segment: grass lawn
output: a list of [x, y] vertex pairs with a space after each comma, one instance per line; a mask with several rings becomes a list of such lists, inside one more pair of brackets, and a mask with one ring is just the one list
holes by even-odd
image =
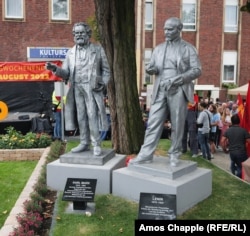
[[0, 162], [0, 228], [2, 227], [4, 223], [15, 203], [26, 184], [38, 161], [10, 161], [6, 162]]
[[[62, 192], [56, 207], [55, 222], [52, 231], [53, 236], [73, 235], [76, 236], [84, 235], [89, 236], [115, 236], [120, 234], [128, 236], [134, 235], [134, 220], [137, 219], [138, 213], [138, 204], [121, 198], [110, 195], [96, 195], [95, 197], [96, 211], [90, 216], [79, 214], [71, 214], [64, 212], [70, 202], [61, 201]], [[213, 170], [212, 171], [212, 195], [192, 208], [187, 211], [182, 215], [177, 217], [177, 219], [205, 219], [209, 220], [216, 219], [250, 219], [250, 185], [245, 183], [226, 172], [213, 165], [213, 164], [201, 158], [191, 158], [191, 154], [189, 153], [183, 155], [183, 159], [197, 161], [199, 167]], [[169, 146], [169, 140], [161, 140], [156, 151], [158, 155], [164, 155]], [[77, 142], [69, 142], [67, 149], [68, 150], [77, 145]], [[106, 140], [103, 144], [103, 148], [110, 148], [110, 143]]]

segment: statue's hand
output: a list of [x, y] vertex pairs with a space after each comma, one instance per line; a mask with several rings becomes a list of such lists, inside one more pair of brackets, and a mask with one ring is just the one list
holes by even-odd
[[183, 79], [181, 75], [177, 75], [179, 76], [175, 76], [175, 77], [163, 80], [161, 80], [160, 85], [161, 86], [165, 88], [165, 90], [168, 90], [172, 88], [172, 89], [176, 89], [179, 86], [183, 85]]
[[171, 86], [169, 87], [174, 86], [179, 86], [183, 85], [183, 79], [180, 75], [179, 77], [176, 77], [171, 80], [172, 82], [171, 81]]
[[93, 91], [98, 92], [103, 91], [105, 86], [104, 84], [99, 84], [99, 86], [95, 86], [97, 87], [93, 88]]
[[55, 72], [57, 68], [57, 64], [56, 66], [55, 64], [48, 62], [45, 63], [45, 68], [48, 70]]
[[104, 90], [105, 86], [104, 82], [103, 81], [101, 76], [96, 76], [94, 80], [93, 80], [94, 82], [92, 86], [93, 90], [94, 91], [98, 92]]
[[151, 75], [155, 74], [156, 76], [159, 72], [159, 71], [157, 67], [149, 65], [146, 69], [146, 72]]

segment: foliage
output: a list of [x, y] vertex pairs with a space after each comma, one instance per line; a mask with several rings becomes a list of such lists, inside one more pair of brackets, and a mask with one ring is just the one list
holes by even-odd
[[[17, 216], [17, 220], [19, 224], [9, 236], [31, 236], [40, 235], [40, 231], [41, 231], [43, 227], [43, 223], [46, 215], [46, 209], [44, 209], [46, 200], [45, 197], [48, 190], [46, 182], [46, 169], [44, 164], [37, 182], [34, 186], [34, 190], [30, 196], [30, 200], [26, 200], [24, 203], [24, 213], [18, 214]], [[64, 146], [62, 142], [56, 141], [51, 144], [51, 149], [54, 156], [56, 149], [57, 151], [56, 159], [57, 159], [62, 152], [64, 152]], [[50, 152], [48, 155], [46, 165], [49, 159], [51, 161], [55, 160], [55, 159], [51, 157]]]
[[52, 139], [51, 136], [45, 133], [38, 134], [36, 133], [28, 132], [28, 133], [24, 135], [19, 131], [15, 130], [15, 128], [11, 126], [10, 126], [5, 129], [6, 133], [7, 134], [0, 135], [0, 149], [22, 149], [39, 148], [43, 148], [48, 147], [52, 143]]
[[42, 206], [41, 201], [27, 200], [23, 203], [24, 205], [24, 209], [28, 212], [37, 212], [42, 213], [43, 209]]
[[92, 38], [96, 41], [98, 41], [96, 42], [100, 41], [100, 36], [98, 28], [97, 21], [95, 16], [91, 16], [87, 18], [87, 22], [90, 27], [92, 30]]
[[233, 83], [222, 83], [222, 87], [228, 89], [232, 89], [237, 87], [237, 85]]
[[19, 229], [19, 227], [15, 229], [13, 234], [10, 235], [13, 236], [18, 236], [20, 235], [19, 231], [23, 232], [21, 233], [25, 233], [28, 235], [36, 235], [35, 232], [41, 227], [43, 220], [43, 219], [40, 213], [39, 212], [35, 212], [29, 211], [31, 212], [27, 212], [19, 214], [18, 213], [17, 220], [21, 227]]

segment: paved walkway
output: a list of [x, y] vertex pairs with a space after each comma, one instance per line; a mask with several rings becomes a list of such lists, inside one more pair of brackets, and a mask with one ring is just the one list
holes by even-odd
[[211, 162], [223, 170], [224, 170], [231, 173], [230, 168], [230, 161], [231, 163], [230, 159], [229, 154], [227, 154], [222, 151], [218, 150], [214, 155], [214, 159], [211, 160]]

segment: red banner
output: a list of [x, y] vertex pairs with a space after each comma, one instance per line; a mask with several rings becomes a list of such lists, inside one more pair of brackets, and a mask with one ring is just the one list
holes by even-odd
[[237, 96], [238, 113], [238, 115], [240, 119], [240, 126], [244, 125], [243, 124], [244, 107], [243, 101], [241, 96], [239, 93]]
[[243, 118], [242, 126], [246, 129], [247, 129], [248, 132], [250, 132], [250, 80], [249, 83], [247, 94], [245, 107], [244, 111]]
[[[39, 81], [37, 82], [44, 81], [61, 81], [61, 78], [55, 76], [51, 71], [47, 70], [46, 71], [45, 64], [47, 62], [0, 62], [0, 82], [30, 82]], [[59, 66], [61, 66], [62, 62], [60, 61], [53, 61], [53, 63]]]
[[[247, 93], [246, 102], [244, 110], [243, 118], [242, 123], [242, 127], [246, 129], [249, 133], [250, 131], [250, 80], [249, 82], [248, 89]], [[246, 143], [248, 157], [250, 157], [250, 144], [248, 143]]]

